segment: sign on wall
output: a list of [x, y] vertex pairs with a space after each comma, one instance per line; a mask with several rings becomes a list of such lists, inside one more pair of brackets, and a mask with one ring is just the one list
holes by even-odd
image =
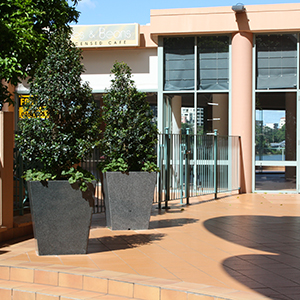
[[76, 25], [72, 26], [73, 33], [71, 38], [77, 47], [83, 48], [96, 47], [118, 47], [135, 46], [139, 46], [139, 24], [120, 24], [116, 25]]
[[[24, 106], [27, 101], [28, 101], [29, 95], [19, 95], [19, 119], [21, 119], [25, 117], [30, 118], [32, 118], [24, 110]], [[39, 118], [47, 118], [47, 111], [44, 109], [40, 109], [39, 112]]]

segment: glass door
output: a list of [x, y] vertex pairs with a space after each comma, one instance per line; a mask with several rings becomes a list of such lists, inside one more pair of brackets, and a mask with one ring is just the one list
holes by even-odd
[[274, 191], [297, 192], [297, 108], [297, 91], [299, 88], [298, 79], [298, 69], [299, 61], [298, 54], [299, 50], [297, 34], [263, 34], [255, 36], [255, 73], [256, 79], [254, 92], [255, 96], [255, 174], [254, 191]]
[[270, 191], [274, 190], [289, 191], [296, 191], [296, 134], [297, 130], [296, 113], [296, 93], [286, 92], [281, 93], [257, 93], [256, 98], [255, 142], [255, 190], [260, 191]]

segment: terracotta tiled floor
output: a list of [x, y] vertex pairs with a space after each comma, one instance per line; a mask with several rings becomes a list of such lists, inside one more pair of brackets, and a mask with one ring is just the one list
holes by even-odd
[[52, 265], [60, 265], [62, 269], [73, 266], [122, 272], [130, 274], [143, 275], [153, 277], [153, 283], [165, 280], [173, 280], [210, 285], [212, 290], [223, 288], [253, 292], [275, 299], [300, 299], [300, 195], [288, 194], [247, 194], [227, 196], [218, 200], [212, 200], [211, 196], [195, 198], [191, 198], [189, 206], [180, 206], [178, 202], [170, 202], [171, 209], [158, 211], [154, 204], [150, 224], [150, 229], [146, 231], [111, 231], [105, 227], [105, 219], [103, 214], [94, 215], [89, 244], [89, 250], [87, 255], [73, 255], [40, 257], [36, 255], [34, 238], [14, 243], [8, 243], [1, 246], [0, 251], [0, 259], [9, 262], [22, 261], [32, 266], [36, 263], [45, 263], [48, 267]]

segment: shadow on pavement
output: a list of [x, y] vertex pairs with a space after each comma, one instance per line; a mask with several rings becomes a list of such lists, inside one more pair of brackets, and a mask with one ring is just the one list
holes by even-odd
[[254, 250], [253, 254], [232, 256], [223, 261], [223, 267], [229, 275], [246, 286], [257, 292], [272, 299], [300, 299], [300, 217], [287, 217], [238, 215], [236, 216], [228, 216], [213, 218], [204, 222], [205, 228], [217, 236], [225, 240]]

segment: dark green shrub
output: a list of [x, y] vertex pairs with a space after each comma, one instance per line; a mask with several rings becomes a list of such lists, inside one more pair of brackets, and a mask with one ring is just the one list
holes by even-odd
[[89, 85], [81, 82], [81, 74], [85, 71], [81, 61], [81, 51], [71, 42], [69, 33], [57, 30], [52, 36], [51, 41], [48, 47], [46, 56], [36, 71], [34, 80], [30, 88], [30, 96], [24, 107], [24, 118], [19, 121], [19, 132], [16, 136], [16, 142], [28, 167], [27, 180], [32, 179], [37, 180], [70, 178], [70, 182], [76, 179], [91, 177], [81, 170], [77, 165], [92, 152], [94, 147], [98, 145], [100, 140], [100, 112], [95, 103]]
[[99, 165], [100, 170], [104, 172], [109, 171], [119, 171], [123, 172], [136, 171], [157, 171], [155, 146], [157, 142], [157, 129], [156, 124], [152, 123], [153, 115], [148, 102], [146, 102], [146, 94], [138, 91], [131, 77], [132, 76], [130, 67], [125, 62], [116, 62], [111, 71], [113, 75], [110, 88], [103, 98], [103, 108], [102, 115], [103, 121], [106, 125], [101, 142], [104, 159]]

